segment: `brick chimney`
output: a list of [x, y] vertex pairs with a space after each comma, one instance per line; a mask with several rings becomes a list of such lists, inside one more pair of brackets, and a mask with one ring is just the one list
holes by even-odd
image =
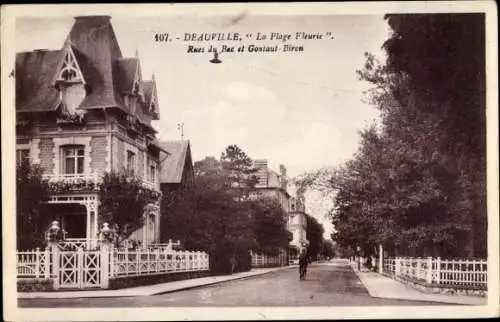
[[269, 185], [268, 184], [268, 160], [264, 159], [258, 159], [254, 160], [254, 167], [258, 170], [256, 173], [258, 180], [257, 186], [260, 187]]

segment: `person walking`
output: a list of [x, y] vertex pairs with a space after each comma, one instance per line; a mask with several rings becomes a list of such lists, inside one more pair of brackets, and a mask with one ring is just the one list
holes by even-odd
[[306, 248], [302, 248], [300, 252], [299, 259], [299, 276], [300, 280], [305, 280], [307, 271], [307, 266], [308, 262], [307, 259], [307, 255]]

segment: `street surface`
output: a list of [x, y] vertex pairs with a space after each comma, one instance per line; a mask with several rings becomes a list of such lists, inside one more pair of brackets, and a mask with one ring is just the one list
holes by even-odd
[[209, 306], [383, 306], [406, 305], [443, 305], [442, 303], [374, 298], [370, 297], [363, 285], [351, 268], [344, 262], [316, 263], [309, 266], [305, 282], [299, 280], [298, 268], [285, 269], [262, 275], [193, 289], [164, 294], [150, 296], [130, 297], [47, 299], [18, 299], [19, 307], [146, 307], [186, 307]]

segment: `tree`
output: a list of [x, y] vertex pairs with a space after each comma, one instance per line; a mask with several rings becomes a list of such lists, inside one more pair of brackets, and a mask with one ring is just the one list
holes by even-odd
[[109, 223], [111, 228], [115, 230], [117, 246], [118, 245], [144, 224], [144, 212], [146, 205], [156, 202], [160, 196], [158, 192], [144, 187], [140, 179], [131, 177], [127, 174], [123, 172], [116, 172], [112, 171], [104, 174], [102, 181], [99, 185], [99, 201], [100, 199], [99, 213], [100, 225], [105, 222]]
[[221, 170], [221, 164], [219, 160], [218, 160], [214, 157], [206, 157], [202, 160], [198, 161], [195, 162], [194, 167], [195, 176], [198, 175], [202, 175], [207, 173], [211, 173], [218, 172]]
[[342, 254], [336, 254], [335, 247], [332, 240], [328, 239], [324, 239], [326, 240], [323, 240], [321, 256], [322, 256], [325, 258], [332, 258], [336, 256], [340, 256]]
[[394, 32], [384, 45], [388, 58], [385, 64], [378, 62], [373, 55], [367, 53], [365, 67], [357, 72], [360, 79], [373, 85], [368, 94], [369, 102], [381, 111], [381, 122], [361, 132], [361, 144], [353, 159], [336, 169], [325, 169], [303, 175], [298, 181], [309, 187], [318, 187], [330, 193], [336, 206], [330, 211], [336, 231], [333, 237], [341, 246], [362, 247], [365, 252], [373, 250], [376, 244], [381, 243], [392, 251], [402, 255], [486, 256], [485, 162], [484, 98], [484, 16], [472, 14], [437, 15], [391, 15], [385, 16]]
[[210, 254], [211, 262], [211, 269], [213, 273], [229, 273], [241, 270], [247, 270], [252, 267], [248, 251], [253, 250], [270, 254], [276, 254], [280, 248], [285, 248], [292, 237], [286, 228], [286, 213], [275, 200], [264, 198], [248, 198], [255, 179], [251, 177], [254, 171], [252, 161], [238, 146], [229, 146], [223, 154], [220, 161], [209, 157], [195, 163], [195, 185], [189, 190], [183, 191], [174, 197], [164, 195], [162, 202], [162, 234], [164, 238], [181, 240], [187, 248], [204, 250]]
[[252, 159], [240, 148], [236, 145], [229, 145], [221, 155], [220, 162], [222, 169], [228, 172], [228, 175], [232, 182], [232, 186], [240, 190], [240, 194], [242, 199], [248, 198], [250, 191], [254, 188], [258, 181], [255, 174], [258, 170], [253, 165]]
[[16, 222], [17, 228], [16, 232], [17, 238], [17, 249], [33, 249], [36, 247], [42, 247], [45, 243], [44, 234], [47, 227], [43, 227], [40, 209], [42, 202], [48, 199], [49, 193], [49, 187], [47, 181], [42, 179], [42, 168], [38, 165], [30, 164], [29, 160], [24, 159], [19, 162], [16, 168]]
[[293, 236], [287, 229], [287, 221], [286, 223], [287, 214], [275, 199], [269, 198], [261, 198], [254, 200], [250, 200], [245, 203], [251, 216], [253, 224], [252, 227], [256, 241], [254, 249], [256, 252], [274, 255], [278, 254], [280, 249], [283, 249], [287, 247]]
[[462, 217], [462, 222], [468, 226], [471, 255], [486, 256], [486, 250], [486, 136], [485, 89], [486, 84], [485, 51], [485, 15], [481, 13], [476, 14], [396, 15], [388, 15], [386, 18], [394, 33], [383, 45], [388, 55], [387, 68], [393, 75], [408, 75], [407, 82], [412, 94], [406, 100], [419, 102], [414, 104], [421, 114], [447, 122], [439, 122], [436, 126], [440, 133], [438, 143], [438, 155], [449, 174], [449, 181], [453, 181], [453, 190], [449, 195], [450, 200], [448, 210], [454, 216]]
[[322, 247], [323, 241], [323, 237], [324, 229], [322, 225], [317, 220], [317, 219], [309, 215], [306, 215], [306, 238], [309, 242], [309, 245], [307, 249], [307, 256], [311, 258], [316, 258], [320, 253]]
[[[169, 238], [180, 239], [186, 248], [203, 250], [210, 254], [211, 262], [211, 272], [216, 273], [229, 273], [239, 270], [250, 269], [249, 251], [254, 245], [251, 216], [238, 204], [236, 191], [231, 188], [231, 179], [219, 172], [206, 172], [196, 176], [194, 188], [182, 192], [175, 203], [168, 209], [162, 207], [162, 221], [164, 230]], [[231, 265], [236, 262], [235, 266]]]

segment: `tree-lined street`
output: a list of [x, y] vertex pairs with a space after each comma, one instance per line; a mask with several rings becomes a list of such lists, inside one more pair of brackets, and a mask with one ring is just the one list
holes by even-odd
[[346, 261], [338, 260], [325, 263], [316, 263], [309, 267], [306, 281], [299, 281], [297, 268], [289, 268], [255, 277], [232, 281], [194, 289], [158, 295], [134, 297], [91, 298], [57, 299], [19, 299], [19, 307], [163, 307], [231, 306], [382, 306], [405, 305], [444, 305], [440, 303], [416, 301], [382, 299], [370, 297], [366, 289]]

